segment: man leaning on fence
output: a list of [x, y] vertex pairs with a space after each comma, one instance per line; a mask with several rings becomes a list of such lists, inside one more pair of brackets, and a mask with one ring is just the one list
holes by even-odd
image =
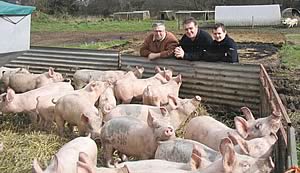
[[153, 30], [152, 33], [147, 36], [144, 41], [141, 48], [140, 49], [140, 55], [144, 57], [146, 57], [150, 60], [156, 59], [159, 58], [165, 58], [174, 56], [174, 50], [177, 45], [178, 47], [178, 41], [176, 37], [170, 32], [166, 31], [165, 25], [161, 22], [157, 22], [152, 25]]

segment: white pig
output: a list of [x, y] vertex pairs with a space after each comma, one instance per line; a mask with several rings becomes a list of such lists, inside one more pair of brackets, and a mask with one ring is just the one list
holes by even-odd
[[143, 92], [145, 88], [149, 85], [158, 85], [164, 83], [166, 83], [171, 79], [172, 75], [172, 71], [170, 70], [164, 70], [162, 71], [157, 65], [155, 68], [156, 74], [153, 76], [149, 78], [143, 79], [130, 79], [118, 80], [115, 85], [115, 95], [118, 101], [124, 104], [127, 104], [131, 102], [133, 98], [135, 98], [141, 100], [142, 98]]
[[141, 78], [143, 73], [144, 69], [143, 67], [137, 67], [137, 66], [131, 71], [127, 71], [129, 72], [118, 70], [106, 71], [94, 70], [90, 70], [86, 69], [78, 70], [74, 73], [73, 78], [75, 89], [80, 89], [90, 82], [91, 81], [108, 81], [111, 83], [113, 83], [120, 79], [124, 78], [128, 72], [133, 73], [137, 78]]
[[8, 86], [13, 89], [16, 91], [14, 92], [20, 93], [35, 89], [46, 85], [50, 83], [59, 82], [63, 81], [64, 79], [62, 75], [62, 74], [59, 73], [54, 71], [54, 70], [51, 66], [48, 71], [49, 72], [47, 72], [40, 74], [28, 74], [18, 73], [9, 76], [9, 82]]
[[234, 118], [236, 129], [229, 128], [224, 124], [220, 122], [209, 116], [202, 116], [196, 117], [190, 120], [190, 121], [186, 126], [184, 138], [194, 140], [204, 144], [217, 151], [220, 143], [221, 139], [228, 136], [228, 132], [237, 133], [245, 139], [251, 139], [265, 136], [270, 134], [271, 132], [276, 133], [280, 126], [280, 122], [281, 116], [274, 112], [269, 116], [264, 118], [260, 118], [255, 120], [251, 112], [247, 107], [240, 108], [246, 117], [248, 119], [246, 120], [243, 118], [238, 116]]
[[79, 153], [82, 152], [86, 153], [86, 158], [87, 156], [90, 161], [91, 167], [95, 167], [97, 162], [97, 146], [94, 140], [92, 140], [89, 136], [87, 137], [78, 137], [67, 143], [59, 149], [59, 150], [54, 156], [54, 157], [48, 167], [43, 171], [41, 167], [39, 165], [36, 159], [34, 159], [33, 164], [33, 171], [36, 173], [77, 173], [77, 162], [79, 157]]
[[80, 94], [70, 94], [62, 97], [55, 103], [54, 114], [54, 118], [58, 128], [59, 135], [63, 137], [64, 133], [65, 122], [68, 122], [69, 125], [76, 125], [78, 129], [78, 131], [80, 135], [84, 135], [86, 133], [90, 133], [92, 134], [92, 138], [97, 138], [100, 134], [100, 129], [102, 125], [102, 117], [100, 117], [98, 110], [94, 105], [93, 103], [89, 103], [91, 102]]
[[181, 124], [186, 121], [186, 120], [192, 113], [196, 112], [196, 110], [199, 106], [200, 105], [201, 97], [199, 96], [195, 96], [194, 98], [190, 99], [186, 99], [176, 98], [173, 96], [169, 95], [169, 103], [170, 104], [165, 107], [159, 107], [146, 105], [136, 104], [123, 104], [117, 105], [117, 107], [111, 110], [108, 114], [103, 117], [103, 121], [105, 122], [113, 118], [126, 115], [127, 116], [133, 116], [145, 122], [147, 122], [148, 112], [148, 110], [151, 110], [154, 114], [152, 115], [161, 115], [157, 117], [159, 118], [166, 118], [166, 120], [170, 121], [171, 125], [175, 128], [173, 129], [178, 129]]
[[106, 166], [111, 167], [112, 155], [113, 151], [116, 150], [128, 156], [134, 156], [139, 158], [144, 159], [154, 158], [155, 152], [158, 146], [157, 141], [161, 141], [168, 140], [175, 137], [175, 133], [173, 127], [166, 122], [160, 119], [156, 119], [149, 111], [147, 124], [133, 117], [127, 116], [118, 117], [106, 122], [102, 128], [100, 137]]
[[236, 145], [235, 146], [235, 151], [237, 151], [237, 153], [242, 154], [248, 155], [252, 157], [261, 158], [267, 158], [271, 156], [273, 149], [273, 147], [278, 138], [277, 139], [277, 135], [275, 133], [271, 132], [272, 133], [263, 137], [246, 140], [241, 137], [241, 136], [235, 133], [229, 133], [228, 136], [233, 142], [238, 144]]
[[160, 107], [159, 106], [167, 104], [169, 100], [168, 97], [168, 95], [172, 95], [176, 97], [178, 97], [179, 93], [179, 90], [182, 83], [181, 74], [179, 74], [179, 75], [171, 79], [171, 80], [164, 84], [160, 85], [148, 85], [144, 91], [143, 92], [143, 104], [156, 106]]

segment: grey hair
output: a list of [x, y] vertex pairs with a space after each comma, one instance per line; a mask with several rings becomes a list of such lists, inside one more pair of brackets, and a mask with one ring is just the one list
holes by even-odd
[[159, 27], [160, 26], [164, 26], [166, 25], [162, 22], [156, 22], [152, 24], [152, 28]]

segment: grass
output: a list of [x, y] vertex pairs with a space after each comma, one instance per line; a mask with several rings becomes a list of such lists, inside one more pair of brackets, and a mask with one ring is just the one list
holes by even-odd
[[90, 49], [98, 50], [109, 49], [114, 47], [118, 47], [123, 46], [129, 43], [128, 42], [127, 40], [112, 40], [114, 41], [100, 42], [92, 43], [88, 43], [77, 45], [67, 45], [63, 47], [69, 48], [73, 48]]
[[[147, 31], [151, 29], [151, 26], [154, 21], [152, 20], [140, 20], [142, 21], [134, 20], [127, 20], [119, 21], [108, 18], [109, 19], [104, 19], [100, 17], [75, 18], [71, 17], [63, 18], [55, 18], [45, 14], [38, 12], [32, 17], [31, 32], [59, 32], [66, 31], [70, 32], [74, 31], [81, 32], [134, 32]], [[169, 30], [173, 30], [177, 29], [177, 21], [165, 21], [166, 26]]]
[[300, 44], [298, 45], [292, 45], [286, 44], [281, 48], [280, 52], [281, 58], [282, 63], [286, 66], [291, 70], [300, 70]]

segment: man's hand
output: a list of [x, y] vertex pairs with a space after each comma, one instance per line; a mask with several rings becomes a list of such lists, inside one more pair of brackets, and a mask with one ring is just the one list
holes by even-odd
[[155, 59], [160, 57], [160, 53], [151, 53], [148, 55], [148, 59], [151, 60]]
[[174, 53], [176, 58], [179, 59], [183, 59], [184, 55], [184, 51], [181, 47], [181, 46], [177, 47], [176, 46]]

